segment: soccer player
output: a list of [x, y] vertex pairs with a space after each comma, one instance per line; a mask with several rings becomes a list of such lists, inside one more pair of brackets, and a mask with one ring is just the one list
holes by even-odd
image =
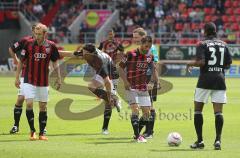
[[195, 88], [194, 105], [194, 112], [195, 110], [194, 119], [194, 124], [198, 140], [190, 146], [193, 149], [204, 149], [204, 143], [202, 135], [203, 117], [202, 113], [203, 107], [208, 101], [209, 96], [211, 96], [211, 103], [212, 101], [215, 117], [215, 124], [216, 136], [214, 144], [214, 150], [221, 150], [221, 137], [223, 125], [223, 113], [222, 115], [223, 104], [227, 104], [226, 89], [225, 78], [224, 73], [224, 69], [229, 69], [232, 62], [230, 53], [226, 43], [216, 38], [216, 27], [214, 23], [211, 22], [204, 25], [204, 31], [205, 39], [199, 42], [197, 46], [196, 59], [192, 61], [187, 64], [187, 69], [190, 70], [191, 66], [200, 67], [200, 73], [196, 89]]
[[139, 108], [141, 108], [143, 113], [143, 118], [146, 122], [147, 127], [148, 127], [151, 103], [150, 97], [148, 91], [148, 90], [152, 89], [155, 82], [156, 76], [157, 74], [152, 71], [152, 78], [150, 82], [148, 82], [147, 72], [150, 65], [155, 71], [155, 66], [153, 63], [153, 55], [149, 51], [152, 45], [152, 39], [150, 36], [146, 36], [141, 39], [141, 44], [138, 48], [131, 51], [127, 52], [126, 57], [120, 62], [119, 66], [119, 70], [120, 76], [123, 80], [128, 102], [132, 111], [131, 119], [131, 123], [133, 128], [134, 134], [134, 138], [140, 143], [148, 141], [144, 137], [140, 135], [139, 128]]
[[[151, 109], [148, 127], [149, 130], [147, 131], [146, 129], [144, 132], [144, 137], [148, 139], [152, 138], [153, 136], [154, 130], [153, 132], [155, 120], [156, 116], [156, 114], [155, 110], [153, 106], [153, 101], [154, 103], [157, 99], [157, 93], [158, 79], [155, 79], [157, 82], [154, 83], [154, 86], [152, 90], [149, 90], [149, 94], [151, 99]], [[147, 36], [147, 32], [142, 28], [135, 28], [137, 29], [133, 30], [133, 42], [138, 45], [140, 44], [141, 40], [143, 37]], [[154, 64], [156, 68], [155, 70], [157, 74], [159, 57], [158, 56], [158, 52], [156, 46], [152, 44], [151, 49], [149, 50], [152, 54], [154, 58]], [[140, 119], [139, 126], [139, 132], [141, 132], [142, 128], [146, 125], [146, 121], [145, 121], [142, 116]], [[151, 67], [150, 67], [147, 74], [148, 78], [148, 82], [150, 81], [151, 77], [152, 71]]]
[[[97, 48], [92, 44], [85, 44], [82, 49], [82, 50], [78, 52], [74, 52], [74, 55], [77, 56], [82, 57], [96, 72], [96, 74], [88, 85], [89, 90], [93, 93], [98, 97], [105, 100], [106, 104], [105, 105], [105, 109], [109, 109], [113, 106], [117, 107], [119, 102], [117, 97], [113, 92], [113, 85], [111, 79], [113, 71], [115, 71], [113, 62], [110, 56]], [[102, 88], [106, 87], [106, 91]]]
[[20, 73], [24, 63], [25, 67], [24, 81], [23, 85], [25, 98], [27, 107], [26, 112], [27, 119], [31, 130], [30, 140], [35, 140], [37, 139], [36, 135], [36, 131], [34, 125], [33, 101], [39, 101], [39, 140], [49, 140], [44, 133], [45, 128], [47, 123], [47, 113], [48, 91], [48, 83], [49, 65], [50, 60], [53, 62], [53, 66], [57, 71], [56, 89], [59, 89], [61, 85], [61, 81], [60, 72], [58, 65], [59, 53], [55, 44], [55, 43], [46, 39], [47, 33], [47, 27], [42, 24], [38, 24], [35, 28], [35, 39], [30, 40], [26, 43], [21, 52], [21, 59], [18, 64], [15, 85], [18, 89], [21, 83], [19, 79]]
[[[15, 104], [14, 111], [14, 124], [10, 131], [10, 134], [14, 134], [18, 132], [19, 130], [19, 124], [22, 112], [22, 107], [24, 100], [23, 88], [23, 84], [20, 84], [20, 87], [19, 87], [17, 100]], [[9, 53], [14, 60], [15, 63], [18, 63], [20, 56], [21, 51], [25, 45], [28, 40], [32, 40], [34, 37], [34, 30], [37, 24], [33, 24], [31, 30], [32, 28], [32, 36], [26, 36], [21, 39], [17, 42], [16, 42], [12, 45], [9, 48]], [[23, 68], [21, 74], [20, 82], [23, 83], [23, 79], [25, 71], [25, 65], [23, 65]]]
[[[108, 32], [108, 36], [107, 40], [101, 42], [99, 47], [98, 49], [102, 50], [102, 51], [110, 56], [113, 62], [114, 67], [113, 68], [114, 70], [112, 75], [113, 89], [113, 94], [115, 95], [118, 93], [116, 92], [119, 78], [119, 73], [118, 73], [116, 65], [120, 60], [123, 55], [124, 48], [123, 47], [120, 42], [117, 41], [114, 37], [115, 35], [113, 30], [111, 30]], [[109, 123], [112, 113], [112, 108], [109, 108], [109, 106], [105, 106], [104, 115], [104, 119], [102, 129], [102, 134], [106, 135], [109, 134], [108, 127]], [[121, 104], [117, 104], [120, 106], [118, 107], [117, 108], [118, 112], [120, 112], [121, 106]]]

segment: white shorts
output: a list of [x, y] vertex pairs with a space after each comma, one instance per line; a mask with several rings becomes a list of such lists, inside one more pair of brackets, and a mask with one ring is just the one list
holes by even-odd
[[217, 103], [221, 103], [225, 104], [227, 103], [226, 90], [213, 90], [198, 88], [196, 88], [195, 91], [194, 101], [205, 103], [205, 104], [209, 102], [208, 101], [209, 96], [211, 96], [211, 102]]
[[24, 89], [25, 99], [34, 99], [34, 101], [47, 102], [48, 102], [49, 88], [50, 87], [42, 87], [36, 86], [26, 83], [24, 83]]
[[151, 106], [151, 102], [150, 97], [148, 91], [141, 91], [134, 89], [130, 89], [132, 90], [126, 90], [126, 97], [129, 104], [131, 107], [131, 104], [135, 104], [134, 103], [139, 105], [140, 106]]
[[[112, 92], [115, 96], [117, 93], [117, 91], [118, 79], [111, 80], [112, 82], [111, 81], [112, 87], [111, 94]], [[102, 84], [102, 85], [106, 85], [104, 84], [104, 80], [100, 75], [96, 74], [95, 74], [93, 78], [93, 80], [95, 80]]]
[[24, 83], [24, 78], [22, 76], [20, 79], [20, 88], [18, 90], [18, 95], [23, 96], [24, 96], [24, 87], [23, 89]]

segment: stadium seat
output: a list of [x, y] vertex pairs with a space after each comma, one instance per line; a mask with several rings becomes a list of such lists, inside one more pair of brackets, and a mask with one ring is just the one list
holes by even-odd
[[231, 0], [227, 0], [224, 5], [225, 8], [227, 8], [231, 7]]
[[191, 23], [191, 28], [192, 30], [196, 30], [199, 29], [199, 24], [197, 23]]
[[228, 15], [233, 15], [234, 13], [234, 9], [232, 8], [227, 8], [225, 13]]
[[231, 30], [234, 31], [238, 31], [239, 30], [239, 26], [238, 23], [233, 23], [231, 26]]
[[240, 23], [240, 15], [236, 17], [237, 22]]
[[231, 23], [224, 23], [224, 27], [223, 25], [224, 30], [228, 29], [229, 27], [230, 29]]
[[237, 22], [235, 15], [233, 15], [229, 17], [229, 21], [234, 23]]
[[235, 8], [239, 7], [239, 1], [233, 1], [232, 6]]
[[234, 14], [240, 15], [240, 7], [234, 10]]
[[204, 8], [205, 15], [206, 14], [208, 15], [213, 13], [211, 13], [211, 8]]
[[212, 16], [210, 15], [206, 15], [208, 16], [205, 16], [204, 20], [205, 22], [209, 22], [212, 21]]
[[227, 15], [223, 15], [222, 17], [222, 21], [225, 23], [229, 22], [227, 21], [229, 20]]
[[183, 27], [183, 24], [181, 23], [176, 23], [175, 26], [176, 31], [182, 31]]

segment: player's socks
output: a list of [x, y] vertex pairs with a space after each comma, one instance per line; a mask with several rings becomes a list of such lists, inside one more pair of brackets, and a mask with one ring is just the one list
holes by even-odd
[[103, 125], [102, 129], [106, 129], [104, 130], [108, 129], [109, 122], [112, 114], [112, 110], [109, 106], [109, 108], [105, 108], [104, 114], [104, 118]]
[[14, 126], [19, 127], [20, 118], [22, 113], [22, 105], [15, 105], [14, 112], [14, 122], [15, 120]]
[[45, 111], [40, 111], [39, 114], [39, 127], [40, 131], [39, 135], [44, 135], [44, 130], [46, 126], [47, 122], [47, 112]]
[[139, 133], [141, 133], [141, 131], [146, 124], [146, 120], [142, 117], [140, 117], [139, 122]]
[[203, 119], [202, 112], [200, 111], [195, 111], [194, 118], [194, 124], [198, 139], [198, 142], [200, 142], [204, 139], [202, 137], [202, 133]]
[[154, 131], [153, 132], [154, 126], [156, 115], [155, 109], [152, 109], [150, 112], [149, 125], [149, 133], [147, 133], [152, 135]]
[[215, 113], [215, 122], [216, 136], [215, 143], [217, 141], [221, 141], [221, 135], [224, 121], [223, 116], [221, 112], [217, 112], [219, 113]]
[[35, 132], [36, 131], [34, 127], [34, 114], [33, 109], [28, 109], [26, 110], [26, 114], [28, 122], [28, 123], [32, 132]]
[[98, 88], [94, 90], [90, 88], [91, 91], [98, 97], [105, 100], [107, 102], [109, 102], [108, 96], [106, 91], [102, 89]]
[[134, 132], [135, 138], [138, 138], [139, 136], [139, 119], [138, 115], [134, 114], [132, 114], [131, 118], [131, 122]]

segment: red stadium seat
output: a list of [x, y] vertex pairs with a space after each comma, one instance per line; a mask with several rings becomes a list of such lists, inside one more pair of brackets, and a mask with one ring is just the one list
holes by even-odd
[[233, 15], [229, 17], [229, 21], [234, 23], [238, 21], [237, 20], [235, 16], [236, 15]]
[[237, 22], [240, 23], [240, 15], [236, 17]]
[[236, 8], [239, 7], [239, 1], [233, 1], [232, 6]]
[[225, 23], [227, 23], [229, 19], [228, 20], [228, 16], [224, 15], [222, 17], [222, 21]]
[[204, 8], [205, 15], [206, 14], [208, 15], [213, 13], [211, 13], [211, 8]]
[[175, 26], [176, 31], [182, 31], [183, 29], [183, 24], [181, 23], [176, 23]]
[[234, 10], [234, 14], [236, 14], [240, 15], [240, 8], [238, 8]]
[[233, 23], [231, 26], [231, 30], [234, 31], [238, 31], [239, 30], [239, 26], [238, 23]]
[[204, 21], [207, 22], [213, 21], [212, 20], [212, 16], [211, 15], [207, 15], [207, 17], [206, 15]]
[[231, 27], [231, 23], [224, 23], [224, 30], [225, 30]]
[[197, 23], [191, 23], [191, 28], [192, 30], [196, 30], [199, 29], [199, 24]]
[[227, 8], [225, 13], [229, 15], [233, 15], [234, 13], [234, 9], [232, 8]]
[[227, 0], [224, 5], [225, 8], [227, 8], [231, 7], [231, 0]]
[[187, 44], [189, 40], [187, 39], [189, 38], [182, 38], [179, 40], [179, 44]]

